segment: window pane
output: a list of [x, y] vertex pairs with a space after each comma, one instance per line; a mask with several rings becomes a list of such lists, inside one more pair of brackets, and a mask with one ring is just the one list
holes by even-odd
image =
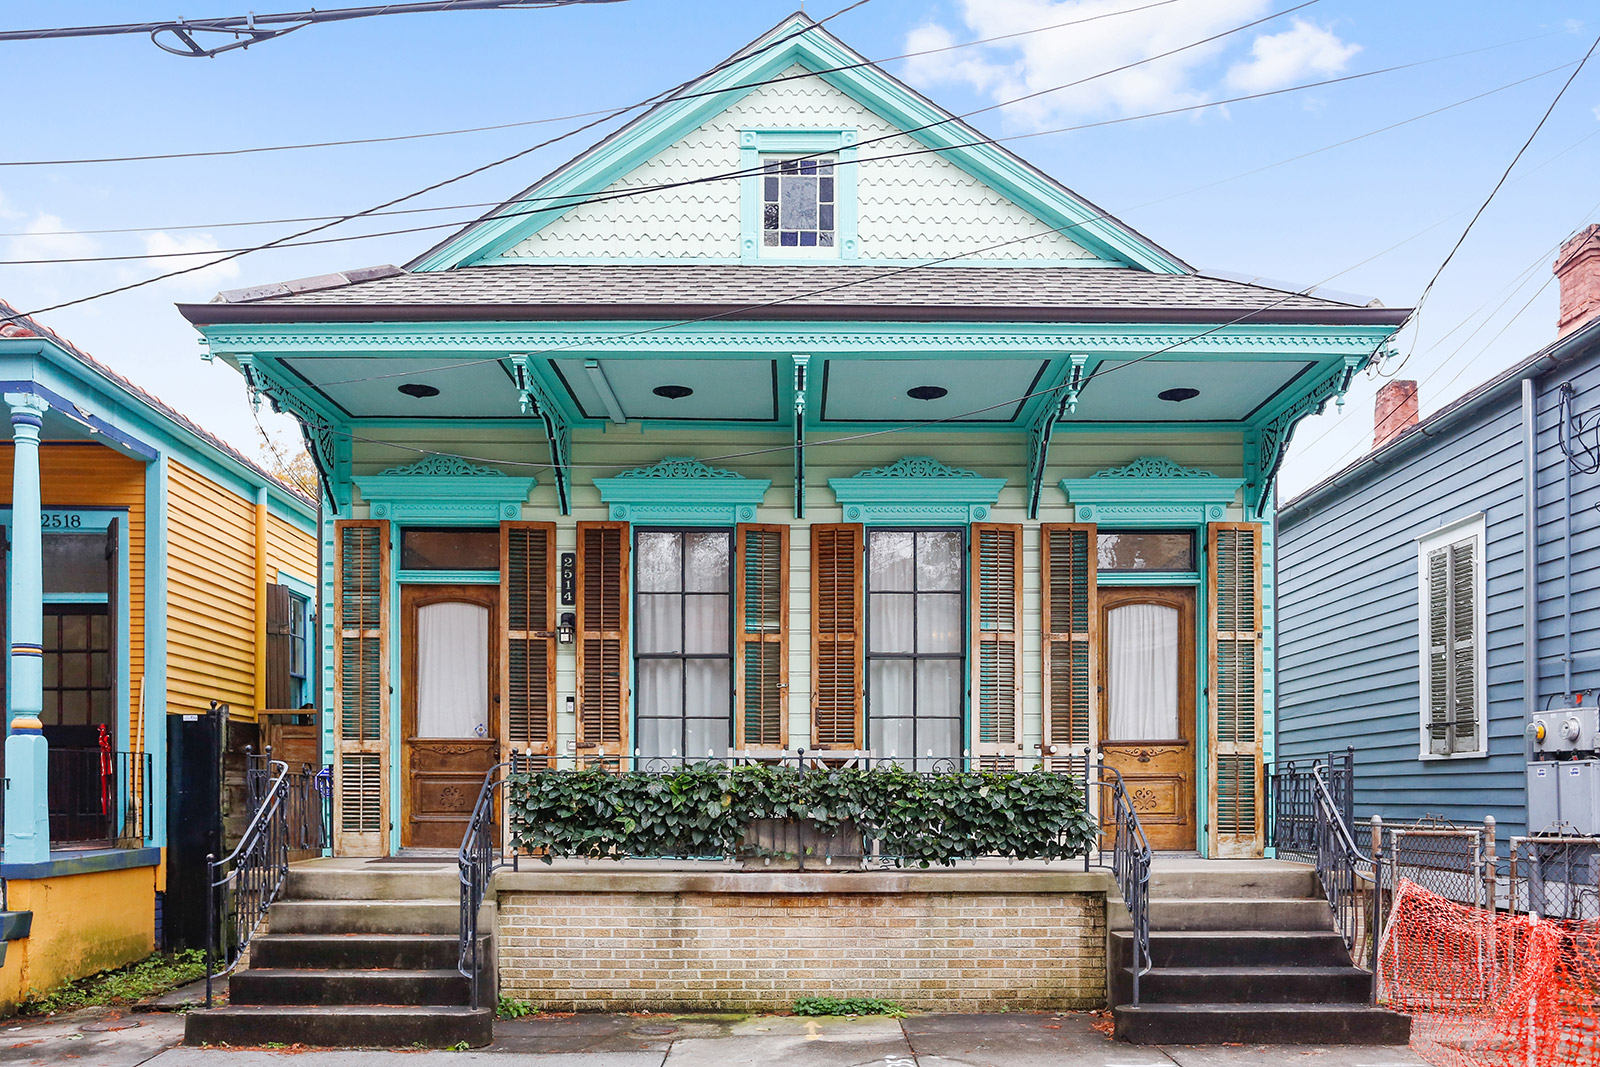
[[682, 754], [682, 722], [678, 719], [642, 718], [638, 720], [636, 745], [641, 760], [667, 757], [673, 754]]
[[726, 659], [684, 661], [685, 692], [683, 705], [686, 716], [715, 717], [727, 723], [731, 709], [731, 686], [730, 661]]
[[962, 626], [961, 621], [962, 598], [960, 594], [920, 594], [917, 599], [917, 651], [923, 653], [944, 653], [961, 651]]
[[886, 660], [880, 659], [869, 662], [869, 704], [871, 716], [876, 723], [879, 719], [909, 716], [913, 713], [913, 683], [914, 666], [911, 660]]
[[815, 181], [796, 178], [784, 178], [780, 198], [780, 226], [786, 230], [815, 229], [817, 218], [817, 187]]
[[[957, 659], [930, 659], [917, 662], [917, 695], [919, 719], [937, 719], [944, 718], [958, 720], [962, 712], [961, 690], [962, 686], [962, 664]], [[955, 755], [954, 751], [935, 751], [936, 756]]]
[[1154, 531], [1102, 531], [1097, 535], [1097, 565], [1101, 572], [1132, 571], [1189, 572], [1196, 570], [1193, 534], [1188, 532]]
[[1169, 740], [1179, 738], [1178, 709], [1178, 655], [1179, 613], [1176, 608], [1158, 604], [1133, 604], [1112, 608], [1107, 614], [1108, 711], [1107, 740], [1124, 741]]
[[730, 601], [726, 594], [703, 594], [685, 596], [685, 613], [686, 631], [683, 650], [691, 655], [712, 653], [731, 654], [730, 639]]
[[718, 720], [699, 718], [688, 718], [684, 724], [684, 754], [692, 760], [696, 760], [725, 754], [728, 747], [728, 718]]
[[636, 562], [636, 587], [642, 592], [663, 592], [680, 590], [682, 586], [682, 539], [680, 534], [669, 532], [641, 532], [637, 539]]
[[913, 720], [906, 718], [873, 718], [869, 735], [869, 747], [881, 758], [908, 758], [913, 754], [915, 747], [914, 727]]
[[917, 557], [918, 589], [922, 591], [961, 591], [962, 560], [961, 535], [954, 531], [931, 531], [917, 533]]
[[424, 605], [417, 609], [417, 656], [416, 729], [419, 737], [438, 738], [486, 737], [488, 733], [488, 706], [489, 608], [481, 604], [464, 602], [444, 602]]
[[682, 674], [682, 661], [671, 659], [642, 660], [637, 663], [637, 676], [639, 688], [639, 706], [642, 720], [647, 717], [677, 718], [683, 715]]
[[728, 592], [729, 586], [731, 535], [722, 532], [712, 533], [693, 533], [686, 535], [687, 545], [686, 590], [693, 592]]
[[88, 647], [89, 625], [89, 618], [80, 614], [61, 615], [60, 650], [83, 650]]
[[499, 528], [427, 528], [413, 527], [403, 529], [401, 535], [401, 568], [408, 570], [499, 570]]
[[682, 619], [682, 597], [676, 594], [643, 594], [638, 597], [637, 639], [640, 653], [677, 653], [683, 651]]
[[913, 587], [914, 534], [907, 531], [871, 531], [869, 535], [868, 556], [869, 566], [868, 589], [875, 591], [910, 591]]
[[47, 593], [109, 593], [109, 562], [107, 556], [107, 534], [103, 532], [88, 533], [60, 534], [46, 533], [42, 539], [43, 573], [43, 590]]
[[914, 651], [913, 628], [915, 596], [909, 593], [874, 593], [869, 596], [869, 617], [870, 651], [874, 653], [909, 653]]

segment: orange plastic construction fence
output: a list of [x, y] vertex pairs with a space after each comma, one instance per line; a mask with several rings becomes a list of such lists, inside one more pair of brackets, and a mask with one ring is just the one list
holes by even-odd
[[1413, 1016], [1412, 1047], [1420, 1056], [1442, 1067], [1595, 1067], [1600, 1064], [1600, 923], [1557, 921], [1460, 905], [1408, 881], [1401, 881], [1383, 934], [1378, 961], [1378, 997], [1390, 1008]]

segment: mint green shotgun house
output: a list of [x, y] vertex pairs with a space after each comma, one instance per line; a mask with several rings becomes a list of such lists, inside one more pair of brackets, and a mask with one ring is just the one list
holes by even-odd
[[299, 419], [325, 486], [321, 627], [323, 756], [335, 769], [336, 853], [357, 856], [456, 846], [486, 770], [515, 751], [553, 765], [647, 766], [713, 756], [864, 752], [925, 768], [948, 758], [979, 767], [1081, 769], [1086, 760], [1119, 768], [1155, 847], [1222, 857], [1262, 854], [1264, 767], [1274, 756], [1273, 478], [1298, 420], [1339, 398], [1407, 313], [1204, 275], [890, 76], [803, 15], [793, 15], [706, 75], [411, 262], [238, 290], [182, 309], [217, 357], [242, 370], [252, 395]]

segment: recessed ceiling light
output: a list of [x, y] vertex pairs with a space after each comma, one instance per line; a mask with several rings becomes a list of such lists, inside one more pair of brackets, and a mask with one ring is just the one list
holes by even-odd
[[689, 396], [694, 392], [692, 388], [680, 385], [664, 385], [653, 388], [652, 392], [656, 395], [667, 399], [674, 400], [685, 398]]
[[398, 386], [398, 391], [406, 395], [416, 398], [430, 398], [439, 395], [440, 391], [437, 387], [419, 383], [406, 383]]
[[945, 387], [930, 385], [924, 385], [911, 388], [906, 394], [911, 398], [924, 401], [936, 400], [949, 394]]
[[1164, 390], [1157, 395], [1160, 400], [1177, 403], [1191, 399], [1199, 395], [1199, 390], [1186, 387], [1182, 387]]

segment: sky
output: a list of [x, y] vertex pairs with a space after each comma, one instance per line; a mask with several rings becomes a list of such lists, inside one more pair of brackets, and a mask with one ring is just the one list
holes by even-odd
[[[849, 44], [873, 60], [1015, 33], [1004, 40], [886, 62], [887, 68], [1018, 153], [1196, 267], [1302, 287], [1317, 285], [1410, 308], [1600, 32], [1597, 0], [1313, 0], [1143, 0], [872, 0], [828, 23]], [[122, 256], [117, 262], [0, 264], [0, 297], [28, 312], [208, 260], [149, 257], [255, 245], [316, 224], [280, 221], [360, 211], [577, 128], [575, 115], [634, 103], [701, 73], [784, 18], [798, 0], [630, 0], [565, 9], [396, 15], [312, 28], [209, 60], [172, 57], [139, 36], [0, 43], [0, 87], [9, 105], [0, 165], [0, 261]], [[1550, 267], [1561, 241], [1600, 215], [1600, 56], [1582, 70], [1436, 284], [1384, 373], [1417, 379], [1424, 416], [1555, 338], [1556, 298]], [[252, 455], [262, 437], [236, 371], [201, 361], [198, 337], [172, 306], [232, 288], [412, 259], [450, 229], [265, 251], [109, 297], [41, 314], [42, 321]], [[584, 149], [610, 126], [577, 135], [403, 205], [449, 209], [341, 225], [320, 238], [467, 221]], [[1285, 500], [1358, 457], [1370, 444], [1375, 374], [1357, 379], [1344, 407], [1301, 423], [1279, 483]], [[5, 29], [244, 14], [244, 0], [7, 0], [0, 14]], [[511, 129], [378, 144], [160, 161], [73, 164], [59, 160], [231, 149], [397, 135], [525, 122]], [[264, 412], [260, 423], [285, 448], [297, 437], [290, 420]], [[1392, 67], [1405, 69], [1254, 99], [1219, 102]], [[1152, 62], [1139, 62], [1265, 17], [1266, 22]], [[807, 1], [818, 19], [847, 6], [847, 0]], [[1069, 89], [1058, 85], [1136, 64]], [[263, 12], [301, 8], [248, 0]]]

